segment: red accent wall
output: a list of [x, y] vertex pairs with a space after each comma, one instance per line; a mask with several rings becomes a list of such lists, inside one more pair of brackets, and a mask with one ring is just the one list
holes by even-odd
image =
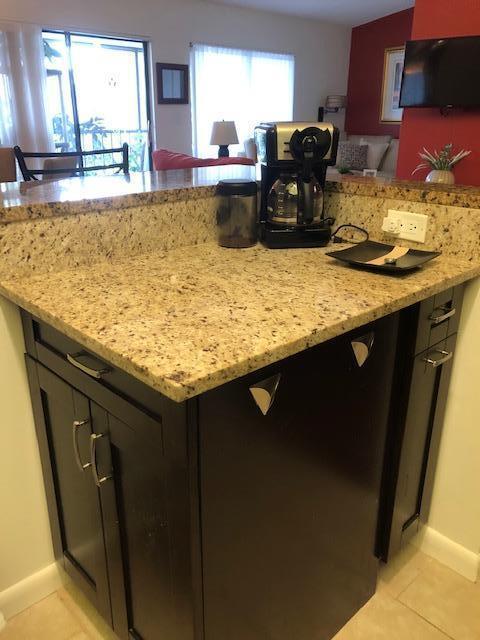
[[[458, 165], [455, 169], [456, 180], [458, 184], [480, 185], [480, 109], [468, 113], [457, 110], [444, 118], [437, 109], [405, 109], [401, 131], [399, 157], [397, 172], [398, 177], [411, 179], [411, 171], [419, 164], [418, 151], [423, 147], [440, 149], [446, 143], [453, 142], [455, 150], [463, 148], [472, 150], [472, 154]], [[425, 39], [480, 34], [480, 0], [416, 0], [412, 35], [412, 39]], [[415, 175], [422, 179], [426, 172], [419, 173]], [[471, 78], [475, 82], [479, 82], [478, 78]]]
[[398, 138], [400, 126], [380, 123], [380, 116], [385, 49], [404, 45], [405, 41], [410, 39], [413, 19], [413, 9], [408, 9], [354, 28], [352, 32], [348, 89], [348, 99], [346, 115], [345, 128], [349, 134], [388, 135]]

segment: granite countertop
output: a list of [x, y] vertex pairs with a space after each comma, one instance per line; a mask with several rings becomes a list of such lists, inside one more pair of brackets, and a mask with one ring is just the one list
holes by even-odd
[[182, 401], [409, 305], [480, 274], [480, 262], [461, 261], [453, 257], [441, 256], [418, 271], [400, 277], [381, 275], [346, 267], [326, 256], [323, 249], [269, 250], [260, 246], [242, 250], [222, 249], [212, 243], [137, 256], [115, 262], [101, 262], [91, 266], [33, 276], [12, 278], [0, 282], [0, 293], [77, 341], [100, 356], [176, 401]]
[[328, 191], [356, 195], [385, 198], [400, 199], [431, 204], [454, 206], [470, 208], [480, 208], [480, 187], [461, 185], [451, 185], [428, 183], [421, 181], [402, 180], [394, 178], [373, 178], [351, 175], [326, 176], [328, 180], [327, 187]]
[[[147, 205], [213, 196], [219, 179], [234, 178], [260, 179], [259, 166], [226, 165], [228, 166], [155, 172], [133, 173], [128, 175], [76, 177], [60, 180], [7, 183], [0, 183], [0, 225], [15, 221], [62, 216]], [[327, 176], [326, 192], [341, 193], [463, 207], [480, 208], [480, 188], [476, 187], [438, 185], [381, 178], [350, 176]]]
[[256, 179], [256, 168], [244, 165], [228, 165], [218, 167], [150, 172], [139, 172], [123, 175], [74, 177], [60, 180], [0, 183], [0, 224], [22, 220], [56, 216], [73, 215], [86, 212], [155, 204], [170, 201], [198, 198], [214, 195], [216, 183], [221, 179], [236, 178]]

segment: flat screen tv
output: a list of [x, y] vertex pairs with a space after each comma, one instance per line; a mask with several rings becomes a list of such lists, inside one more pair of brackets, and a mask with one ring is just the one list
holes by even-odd
[[400, 107], [480, 107], [480, 36], [465, 37], [412, 41], [406, 42], [405, 62], [400, 97]]

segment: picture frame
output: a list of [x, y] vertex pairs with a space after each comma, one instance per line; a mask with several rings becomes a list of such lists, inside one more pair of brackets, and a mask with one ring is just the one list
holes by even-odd
[[380, 123], [401, 123], [403, 115], [403, 108], [399, 107], [400, 94], [403, 72], [405, 53], [405, 47], [388, 48], [385, 50], [380, 117]]
[[189, 66], [184, 64], [160, 63], [156, 63], [157, 93], [157, 104], [189, 104]]

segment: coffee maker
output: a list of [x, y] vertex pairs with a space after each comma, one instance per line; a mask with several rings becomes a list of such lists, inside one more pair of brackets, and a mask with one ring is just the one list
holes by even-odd
[[261, 205], [260, 209], [261, 239], [268, 248], [300, 248], [325, 246], [331, 238], [331, 226], [324, 214], [324, 191], [327, 166], [335, 164], [339, 137], [339, 130], [330, 123], [318, 122], [280, 122], [260, 124], [255, 130], [255, 138], [259, 160], [261, 164]]

